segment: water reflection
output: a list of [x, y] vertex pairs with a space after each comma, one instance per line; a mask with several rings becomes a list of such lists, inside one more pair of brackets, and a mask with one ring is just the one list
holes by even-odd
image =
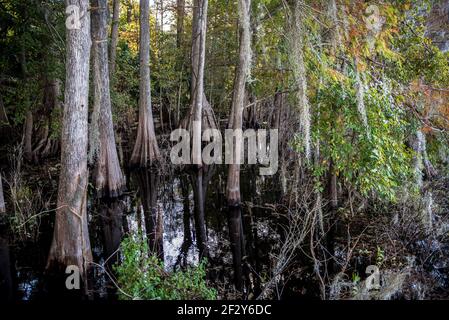
[[10, 256], [9, 245], [6, 239], [0, 234], [0, 301], [12, 301], [14, 296], [14, 290], [12, 274], [12, 265], [10, 262]]

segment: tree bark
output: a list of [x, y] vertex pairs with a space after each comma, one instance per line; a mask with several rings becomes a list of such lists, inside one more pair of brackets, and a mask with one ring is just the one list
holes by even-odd
[[[239, 0], [239, 17], [240, 35], [239, 58], [239, 62], [235, 78], [234, 89], [229, 125], [232, 129], [237, 130], [242, 129], [242, 120], [244, 107], [245, 87], [247, 79], [249, 75], [251, 56], [251, 47], [250, 12], [251, 0]], [[234, 156], [233, 163], [229, 165], [227, 183], [227, 198], [229, 206], [239, 206], [241, 201], [240, 188], [240, 164], [235, 157], [240, 157], [241, 149], [243, 146], [243, 141], [237, 138], [233, 146], [233, 154]]]
[[[202, 166], [201, 155], [201, 136], [202, 132], [207, 129], [216, 129], [217, 125], [214, 113], [211, 106], [208, 101], [204, 92], [204, 75], [206, 34], [207, 30], [207, 18], [208, 0], [194, 0], [194, 6], [192, 28], [191, 68], [191, 75], [192, 79], [191, 86], [191, 106], [188, 114], [181, 122], [180, 126], [187, 129], [196, 140], [193, 144], [192, 153], [192, 163], [197, 165]], [[196, 131], [201, 134], [197, 135], [193, 135], [193, 126], [195, 122], [197, 126]]]
[[177, 13], [177, 35], [176, 33], [177, 39], [176, 37], [177, 43], [176, 41], [178, 49], [182, 48], [183, 44], [184, 36], [184, 27], [185, 7], [185, 0], [177, 0], [177, 9], [176, 7]]
[[139, 45], [140, 61], [140, 83], [139, 116], [139, 121], [136, 141], [130, 162], [131, 166], [136, 166], [145, 167], [149, 164], [151, 165], [160, 159], [160, 154], [156, 138], [154, 126], [151, 102], [150, 66], [150, 41], [149, 8], [149, 0], [140, 0], [140, 41]]
[[113, 12], [111, 32], [110, 55], [110, 62], [109, 66], [110, 78], [112, 79], [115, 72], [116, 64], [116, 58], [117, 48], [119, 33], [119, 29], [120, 7], [120, 0], [114, 0], [113, 3]]
[[[117, 197], [122, 195], [125, 185], [125, 180], [120, 167], [115, 140], [111, 106], [110, 89], [110, 82], [108, 66], [107, 31], [107, 0], [93, 0], [92, 3], [95, 8], [92, 12], [93, 64], [94, 94], [94, 113], [97, 112], [97, 116], [92, 116], [92, 121], [97, 123], [92, 123], [93, 130], [98, 129], [98, 141], [91, 142], [91, 147], [97, 150], [95, 167], [93, 174], [96, 190], [99, 196]], [[93, 139], [97, 139], [94, 135]]]
[[67, 0], [65, 4], [78, 6], [80, 13], [80, 29], [66, 29], [66, 71], [65, 102], [62, 127], [61, 160], [61, 170], [59, 179], [58, 196], [54, 230], [53, 238], [48, 258], [47, 269], [59, 271], [69, 265], [76, 265], [84, 277], [92, 257], [87, 222], [87, 184], [88, 180], [87, 161], [88, 135], [88, 111], [89, 65], [90, 48], [91, 44], [90, 29], [89, 0]]
[[304, 43], [303, 39], [304, 29], [303, 15], [302, 11], [305, 3], [301, 0], [295, 0], [291, 7], [290, 28], [290, 36], [288, 37], [291, 53], [289, 56], [295, 81], [296, 88], [295, 92], [296, 100], [300, 114], [300, 131], [303, 136], [302, 140], [303, 140], [304, 153], [307, 160], [311, 160], [311, 123], [310, 106], [307, 95], [307, 81], [305, 64], [304, 59]]

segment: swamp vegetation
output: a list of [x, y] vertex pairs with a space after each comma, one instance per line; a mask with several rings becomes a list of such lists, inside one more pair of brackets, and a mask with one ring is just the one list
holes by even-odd
[[[0, 299], [5, 301], [68, 298], [97, 300], [186, 299], [309, 299], [340, 300], [449, 299], [449, 0], [73, 0], [0, 0]], [[173, 161], [181, 136], [174, 132], [188, 135], [181, 163]], [[238, 133], [228, 141], [226, 130]]]

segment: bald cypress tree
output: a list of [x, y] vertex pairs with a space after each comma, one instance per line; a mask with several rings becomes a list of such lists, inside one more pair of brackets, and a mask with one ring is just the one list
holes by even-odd
[[76, 265], [84, 275], [92, 256], [87, 224], [87, 189], [88, 179], [87, 160], [88, 138], [88, 111], [89, 61], [91, 44], [89, 4], [89, 0], [67, 0], [66, 5], [78, 6], [80, 13], [80, 28], [66, 29], [66, 71], [65, 98], [61, 138], [61, 168], [59, 180], [57, 205], [53, 238], [48, 259], [47, 268], [59, 270], [69, 265]]

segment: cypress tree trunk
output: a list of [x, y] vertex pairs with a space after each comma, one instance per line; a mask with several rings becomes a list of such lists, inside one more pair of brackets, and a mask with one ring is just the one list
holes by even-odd
[[[204, 93], [204, 76], [205, 54], [205, 46], [207, 26], [207, 16], [208, 0], [194, 0], [194, 6], [192, 28], [191, 68], [192, 77], [191, 90], [191, 106], [189, 112], [181, 122], [180, 126], [189, 130], [192, 137], [193, 127], [194, 123], [197, 125], [196, 132], [201, 133], [208, 128], [213, 129], [218, 128], [213, 110]], [[201, 155], [201, 135], [198, 135], [193, 137], [196, 139], [192, 149], [192, 162], [197, 165], [202, 166]]]
[[177, 0], [177, 9], [176, 7], [177, 13], [177, 41], [177, 49], [182, 48], [184, 36], [184, 26], [185, 6], [185, 0]]
[[[246, 82], [249, 75], [251, 56], [251, 51], [250, 44], [251, 40], [250, 21], [250, 14], [251, 0], [239, 0], [239, 17], [240, 37], [239, 58], [239, 62], [235, 79], [231, 113], [229, 121], [230, 123], [230, 128], [237, 130], [242, 129], [242, 120], [244, 107], [245, 87]], [[227, 198], [229, 206], [239, 206], [241, 201], [240, 190], [240, 165], [236, 158], [240, 157], [241, 151], [240, 151], [243, 146], [243, 142], [241, 139], [237, 139], [233, 145], [233, 154], [234, 156], [233, 163], [229, 165], [227, 184]]]
[[120, 0], [114, 0], [113, 3], [113, 10], [112, 25], [111, 32], [110, 55], [110, 63], [109, 67], [110, 77], [112, 79], [114, 72], [115, 74], [116, 62], [116, 56], [118, 40], [119, 33], [119, 29], [120, 7]]
[[139, 45], [140, 61], [140, 88], [139, 111], [139, 121], [136, 141], [130, 162], [130, 166], [135, 166], [146, 167], [149, 163], [150, 165], [161, 158], [155, 134], [152, 110], [151, 101], [150, 68], [150, 42], [149, 9], [149, 0], [140, 0], [140, 41]]
[[[243, 148], [243, 143], [242, 139], [237, 139], [233, 145], [233, 152], [234, 158], [228, 169], [227, 187], [226, 192], [229, 209], [228, 221], [232, 251], [234, 268], [234, 274], [236, 289], [241, 291], [243, 286], [242, 279], [242, 258], [243, 254], [242, 241], [242, 227], [241, 210], [240, 206], [241, 202], [240, 185], [240, 160], [241, 148]], [[229, 127], [235, 130], [242, 130], [245, 92], [245, 87], [247, 79], [249, 75], [251, 56], [251, 35], [250, 22], [251, 0], [238, 0], [240, 36], [239, 59], [234, 85], [234, 91], [231, 112], [229, 122]]]
[[88, 174], [87, 167], [88, 127], [88, 110], [89, 64], [90, 48], [91, 44], [90, 29], [89, 0], [67, 0], [65, 5], [77, 5], [80, 10], [80, 29], [66, 29], [66, 45], [67, 49], [66, 66], [65, 104], [61, 137], [61, 169], [59, 181], [57, 206], [53, 238], [48, 259], [47, 269], [54, 269], [58, 271], [69, 265], [76, 265], [80, 270], [82, 275], [85, 275], [92, 257], [88, 231], [86, 206]]
[[92, 117], [93, 122], [98, 122], [92, 124], [93, 129], [98, 131], [98, 137], [94, 135], [93, 140], [99, 139], [96, 141], [91, 141], [91, 148], [95, 149], [94, 154], [97, 156], [93, 175], [97, 192], [101, 196], [117, 197], [121, 195], [125, 186], [125, 180], [120, 167], [115, 140], [111, 106], [110, 91], [110, 83], [108, 65], [107, 34], [107, 0], [95, 0], [91, 2], [95, 9], [92, 12], [93, 64], [94, 94], [94, 112], [99, 113]]

